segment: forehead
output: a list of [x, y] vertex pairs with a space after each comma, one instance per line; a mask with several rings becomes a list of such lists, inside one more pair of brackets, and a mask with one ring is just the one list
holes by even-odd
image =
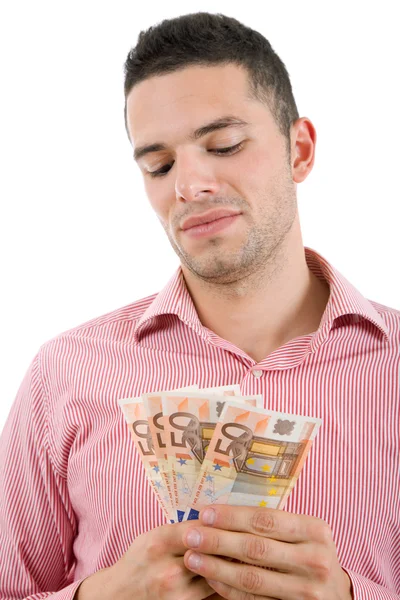
[[165, 75], [152, 77], [134, 86], [127, 98], [127, 122], [130, 138], [134, 146], [163, 140], [168, 143], [170, 134], [187, 136], [189, 132], [205, 122], [221, 115], [231, 113], [251, 122], [255, 111], [262, 109], [265, 117], [266, 107], [260, 103], [248, 98], [248, 74], [246, 70], [236, 65], [213, 66], [198, 66], [190, 67]]

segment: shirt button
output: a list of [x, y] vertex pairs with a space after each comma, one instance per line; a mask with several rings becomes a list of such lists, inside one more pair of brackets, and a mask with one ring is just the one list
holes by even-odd
[[253, 370], [252, 373], [255, 378], [258, 378], [262, 376], [262, 370]]

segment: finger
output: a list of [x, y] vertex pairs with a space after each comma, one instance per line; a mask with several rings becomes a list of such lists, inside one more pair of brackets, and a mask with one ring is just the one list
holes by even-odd
[[167, 554], [175, 556], [183, 556], [187, 548], [184, 545], [182, 541], [182, 536], [186, 530], [198, 523], [198, 520], [191, 520], [193, 521], [188, 521], [164, 525], [151, 530], [148, 542], [151, 548], [151, 552], [154, 553], [155, 557], [159, 556], [160, 558]]
[[273, 568], [286, 572], [294, 570], [296, 565], [301, 562], [301, 553], [304, 549], [298, 545], [281, 542], [254, 534], [226, 531], [212, 527], [196, 527], [185, 532], [183, 539], [185, 546], [193, 549], [197, 552], [236, 559], [251, 564]]
[[187, 600], [200, 600], [212, 594], [213, 591], [203, 577], [196, 573], [188, 569], [184, 563], [184, 556], [169, 558], [162, 562], [158, 562], [155, 568], [150, 585], [152, 586], [152, 593], [155, 597], [170, 598], [174, 600], [176, 598], [187, 598]]
[[[244, 596], [243, 592], [236, 589], [226, 584], [217, 581], [207, 580], [208, 584], [221, 596], [224, 598], [229, 598], [229, 600], [243, 600]], [[271, 596], [267, 596], [251, 595], [256, 600], [276, 600], [276, 598], [272, 598]], [[210, 597], [208, 600], [212, 600]]]
[[326, 540], [327, 523], [320, 519], [306, 515], [300, 515], [279, 510], [260, 507], [253, 507], [222, 505], [204, 507], [200, 512], [199, 519], [201, 524], [232, 531], [247, 532], [275, 539], [275, 540], [295, 543], [308, 542], [313, 540], [322, 542]]
[[[203, 577], [196, 576], [195, 579], [192, 580], [187, 588], [187, 600], [202, 600], [206, 598], [209, 598], [215, 594], [215, 591], [208, 583]], [[185, 598], [184, 594], [180, 597]]]
[[[256, 566], [230, 562], [218, 557], [201, 554], [195, 554], [191, 549], [185, 555], [184, 560], [186, 567], [201, 575], [208, 580], [220, 582], [245, 593], [257, 596], [277, 598], [291, 598], [306, 597], [307, 593], [305, 586], [306, 580], [300, 578], [286, 573], [279, 573], [272, 571], [266, 570]], [[196, 559], [196, 567], [192, 562], [193, 555]]]

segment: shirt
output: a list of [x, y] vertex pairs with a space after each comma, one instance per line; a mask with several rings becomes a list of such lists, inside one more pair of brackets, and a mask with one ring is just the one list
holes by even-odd
[[96, 571], [114, 564], [127, 550], [136, 537], [167, 522], [148, 482], [117, 400], [153, 391], [179, 388], [196, 383], [202, 388], [238, 383], [243, 395], [263, 394], [265, 408], [319, 418], [323, 421], [296, 485], [285, 506], [286, 511], [318, 517], [330, 525], [340, 564], [352, 581], [354, 599], [400, 599], [400, 501], [399, 486], [400, 442], [399, 417], [400, 311], [368, 300], [315, 250], [304, 248], [308, 269], [329, 284], [330, 296], [317, 331], [290, 340], [258, 363], [234, 345], [201, 324], [180, 267], [162, 291], [94, 319], [59, 335], [40, 346], [21, 384], [1, 436], [2, 473], [0, 491], [0, 598], [9, 600], [17, 598], [71, 600], [81, 582]]

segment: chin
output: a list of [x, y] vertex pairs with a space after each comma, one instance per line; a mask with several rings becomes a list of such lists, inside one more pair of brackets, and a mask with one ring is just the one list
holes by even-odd
[[238, 270], [236, 265], [229, 264], [225, 264], [221, 262], [217, 263], [212, 263], [193, 260], [194, 261], [185, 261], [186, 267], [196, 276], [207, 281], [214, 281], [222, 283], [229, 283], [237, 280]]

